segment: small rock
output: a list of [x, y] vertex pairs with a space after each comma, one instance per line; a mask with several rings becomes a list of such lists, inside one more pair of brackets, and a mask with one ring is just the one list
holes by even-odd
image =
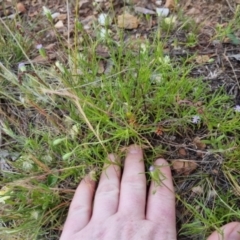
[[60, 28], [64, 27], [63, 21], [59, 20], [55, 25], [56, 28]]
[[55, 13], [54, 13], [50, 16], [52, 16], [52, 20], [53, 19], [57, 18], [60, 14], [61, 13], [57, 12]]
[[197, 186], [192, 188], [192, 192], [193, 192], [200, 195], [200, 194], [204, 194], [202, 193], [204, 192], [202, 187], [201, 186]]

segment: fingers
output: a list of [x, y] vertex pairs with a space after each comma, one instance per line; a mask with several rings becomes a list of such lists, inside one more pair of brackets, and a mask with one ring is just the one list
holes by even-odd
[[93, 196], [95, 191], [95, 187], [96, 183], [92, 180], [91, 179], [89, 175], [87, 175], [81, 182], [76, 190], [75, 194], [71, 203], [67, 219], [64, 225], [63, 234], [62, 232], [61, 240], [65, 239], [69, 239], [68, 237], [75, 233], [79, 231], [87, 225], [90, 219], [92, 212], [92, 206]]
[[[95, 196], [93, 212], [92, 219], [102, 220], [116, 213], [118, 208], [119, 197], [120, 179], [121, 170], [119, 166], [115, 164], [110, 164], [110, 166], [109, 163], [104, 165], [104, 170], [103, 170]], [[111, 162], [115, 162], [115, 157], [113, 154], [109, 154], [109, 159]]]
[[163, 159], [159, 159], [155, 161], [155, 165], [156, 177], [159, 177], [159, 181], [156, 179], [152, 181], [150, 187], [148, 195], [148, 199], [146, 213], [146, 219], [161, 224], [161, 229], [171, 229], [171, 233], [173, 236], [173, 240], [176, 236], [176, 231], [175, 208], [175, 197], [174, 190], [170, 168], [167, 162]]
[[128, 152], [125, 160], [124, 169], [123, 175], [121, 183], [121, 190], [119, 206], [119, 212], [124, 214], [129, 215], [134, 218], [143, 219], [145, 218], [145, 212], [146, 190], [146, 181], [143, 158], [143, 151], [138, 145], [132, 145], [128, 148]]
[[220, 232], [215, 231], [209, 236], [207, 240], [240, 240], [240, 222], [232, 222], [227, 224], [222, 227], [221, 228], [222, 231]]

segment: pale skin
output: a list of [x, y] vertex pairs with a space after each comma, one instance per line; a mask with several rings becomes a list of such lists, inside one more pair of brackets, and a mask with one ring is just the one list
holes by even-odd
[[[131, 145], [128, 149], [124, 165], [124, 170], [122, 175], [119, 165], [115, 164], [117, 160], [114, 154], [109, 154], [109, 160], [113, 163], [104, 165], [104, 170], [101, 175], [97, 189], [96, 184], [88, 175], [82, 180], [77, 189], [73, 198], [60, 240], [97, 240], [110, 240], [114, 239], [123, 240], [176, 240], [175, 196], [170, 167], [166, 160], [162, 159], [157, 159], [154, 164], [156, 168], [159, 168], [165, 177], [160, 177], [161, 184], [157, 184], [152, 181], [148, 193], [146, 187], [147, 183], [146, 180], [142, 149], [136, 145]], [[240, 223], [236, 222], [232, 222], [222, 227], [224, 236], [216, 232], [212, 233], [207, 240], [240, 240]]]

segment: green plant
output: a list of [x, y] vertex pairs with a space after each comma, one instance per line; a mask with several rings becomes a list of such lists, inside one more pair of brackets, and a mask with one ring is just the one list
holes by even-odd
[[[190, 74], [194, 67], [190, 56], [172, 57], [166, 50], [166, 46], [174, 31], [181, 29], [172, 18], [159, 24], [157, 31], [152, 36], [152, 40], [124, 41], [124, 32], [118, 29], [115, 33], [118, 38], [108, 34], [103, 40], [98, 23], [94, 23], [94, 35], [90, 36], [79, 21], [75, 21], [73, 43], [65, 48], [64, 40], [51, 24], [50, 29], [57, 34], [56, 39], [63, 57], [56, 62], [51, 60], [48, 52], [40, 52], [35, 49], [36, 40], [29, 37], [28, 33], [21, 35], [17, 30], [16, 23], [9, 21], [0, 27], [5, 37], [0, 43], [0, 52], [5, 53], [1, 55], [0, 74], [1, 81], [0, 90], [0, 127], [3, 143], [8, 154], [4, 159], [9, 169], [4, 169], [2, 183], [7, 188], [0, 193], [1, 208], [1, 232], [3, 236], [10, 234], [26, 239], [57, 239], [75, 188], [80, 180], [90, 171], [97, 180], [109, 153], [114, 152], [123, 157], [122, 148], [133, 142], [145, 146], [146, 167], [149, 167], [157, 156], [164, 156], [171, 161], [180, 146], [186, 143], [195, 160], [199, 163], [199, 170], [191, 176], [174, 176], [176, 188], [182, 190], [177, 193], [178, 207], [184, 210], [184, 218], [179, 231], [182, 236], [206, 236], [214, 229], [218, 229], [224, 223], [239, 218], [239, 209], [234, 210], [237, 205], [239, 163], [240, 151], [237, 147], [239, 143], [239, 112], [234, 109], [232, 99], [221, 89], [214, 91], [200, 78], [192, 78]], [[196, 32], [189, 32], [185, 47], [197, 45]], [[189, 184], [194, 186], [199, 184], [204, 189], [202, 194], [193, 196], [191, 188], [181, 187]], [[201, 150], [194, 148], [192, 141], [197, 135], [207, 147]], [[31, 60], [34, 54], [46, 58], [46, 65], [41, 65]], [[224, 193], [219, 187], [223, 178], [228, 183]], [[17, 52], [5, 48], [7, 40]], [[19, 63], [25, 60], [29, 61], [15, 70]], [[44, 24], [53, 22], [49, 15]], [[155, 172], [153, 177], [148, 173], [148, 178], [158, 179]], [[213, 162], [220, 166], [216, 170], [214, 165], [208, 165]], [[211, 156], [213, 161], [206, 160], [206, 156]], [[17, 157], [12, 160], [13, 151]], [[187, 28], [187, 24], [183, 24], [182, 29]], [[175, 40], [176, 45], [181, 41]], [[31, 226], [35, 227], [34, 233]]]

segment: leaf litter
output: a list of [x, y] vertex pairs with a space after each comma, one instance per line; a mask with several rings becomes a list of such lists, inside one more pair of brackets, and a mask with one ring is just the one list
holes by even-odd
[[[138, 52], [141, 46], [148, 45], [151, 40], [150, 36], [155, 29], [158, 23], [158, 17], [163, 17], [174, 16], [175, 12], [182, 9], [186, 15], [191, 17], [198, 23], [203, 22], [196, 46], [186, 47], [188, 37], [186, 33], [180, 29], [177, 33], [173, 33], [166, 47], [166, 56], [176, 60], [186, 55], [192, 55], [197, 54], [193, 60], [201, 65], [191, 71], [190, 75], [195, 78], [200, 76], [211, 85], [212, 90], [217, 89], [221, 86], [233, 97], [236, 106], [240, 106], [240, 94], [238, 86], [234, 80], [236, 77], [240, 77], [238, 72], [233, 71], [238, 68], [239, 54], [238, 46], [232, 44], [231, 39], [220, 41], [212, 41], [214, 34], [213, 28], [221, 21], [226, 21], [228, 17], [232, 17], [232, 11], [236, 6], [236, 2], [232, 1], [228, 1], [231, 5], [217, 1], [202, 0], [197, 3], [192, 0], [184, 1], [177, 5], [175, 0], [159, 1], [132, 1], [132, 5], [124, 4], [119, 1], [113, 1], [114, 13], [109, 13], [110, 1], [96, 1], [95, 7], [90, 0], [79, 1], [78, 10], [72, 6], [72, 13], [77, 10], [79, 14], [79, 20], [82, 24], [87, 35], [93, 38], [96, 36], [93, 30], [93, 25], [97, 23], [103, 27], [106, 27], [115, 35], [116, 31], [116, 27], [121, 28], [126, 30], [125, 41], [127, 49]], [[188, 191], [190, 197], [192, 193], [199, 195], [203, 194], [204, 188], [196, 182], [187, 179], [187, 177], [196, 175], [202, 171], [207, 172], [223, 178], [220, 166], [221, 156], [210, 152], [209, 146], [202, 141], [202, 133], [197, 133], [197, 136], [186, 137], [182, 145], [183, 140], [180, 136], [170, 135], [165, 132], [169, 123], [160, 123], [161, 127], [156, 128], [155, 133], [156, 137], [150, 140], [154, 144], [160, 144], [164, 143], [168, 152], [173, 152], [167, 157], [175, 174], [177, 190], [178, 194], [187, 194]], [[18, 15], [22, 17], [29, 17], [31, 21], [37, 17], [42, 18], [41, 23], [35, 30], [37, 32], [46, 27], [48, 23], [42, 15], [42, 8], [46, 2], [42, 1], [23, 1], [15, 6], [12, 1], [7, 1], [6, 5], [0, 9], [0, 16], [4, 19], [13, 18]], [[63, 38], [69, 37], [69, 45], [72, 46], [73, 42], [73, 32], [74, 20], [73, 13], [68, 20], [66, 3], [64, 1], [51, 1], [46, 5], [47, 9], [51, 9], [51, 16], [57, 31], [62, 34]], [[47, 52], [54, 50], [54, 55], [48, 54], [49, 58], [44, 58], [36, 53], [31, 55], [31, 62], [49, 65], [58, 59], [61, 63], [66, 60], [61, 49], [56, 43], [56, 34], [49, 29], [40, 40]], [[108, 58], [99, 62], [98, 69], [98, 74], [102, 74], [111, 72], [112, 63], [110, 57], [107, 47], [103, 44], [97, 44], [96, 53], [101, 58]], [[197, 112], [204, 115], [204, 107], [185, 99], [182, 100], [178, 99], [178, 103], [180, 107], [189, 107], [196, 108]], [[7, 169], [6, 163], [9, 153], [4, 150], [0, 152], [1, 156], [1, 160]], [[193, 115], [192, 124], [202, 124], [200, 115]], [[136, 117], [132, 114], [129, 118], [129, 124], [136, 125]], [[150, 15], [151, 21], [146, 21], [138, 14]], [[214, 191], [208, 190], [209, 200], [216, 195]], [[180, 46], [173, 46], [174, 39], [178, 40]], [[1, 119], [7, 118], [0, 111]], [[184, 182], [179, 178], [182, 174], [185, 178]], [[117, 42], [119, 40], [118, 35], [114, 37]], [[28, 60], [24, 64], [31, 64]], [[39, 121], [43, 121], [42, 117]]]

